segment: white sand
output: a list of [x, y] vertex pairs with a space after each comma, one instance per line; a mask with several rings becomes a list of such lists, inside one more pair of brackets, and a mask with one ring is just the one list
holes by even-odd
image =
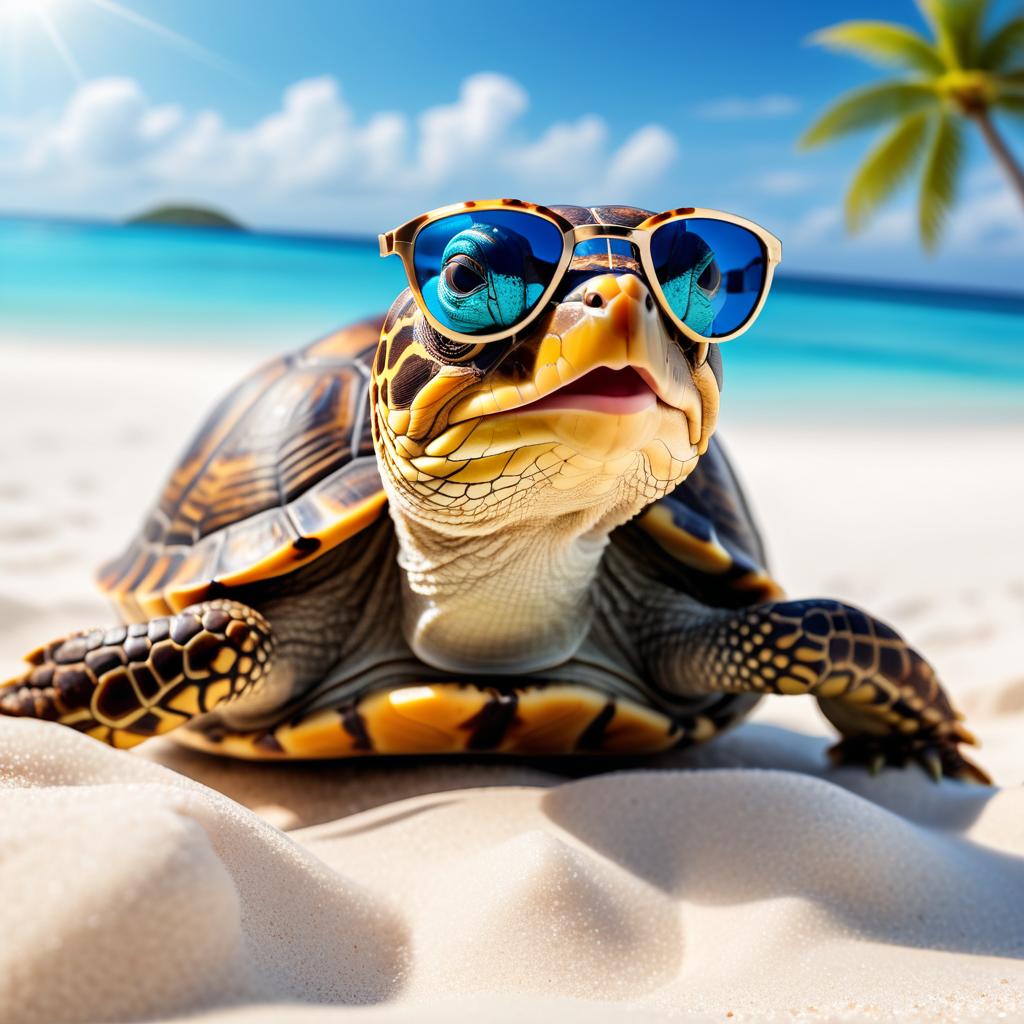
[[[195, 1012], [217, 1020], [542, 1021], [837, 1019], [1024, 1019], [1024, 604], [1024, 559], [1020, 547], [1024, 429], [942, 423], [928, 434], [797, 421], [791, 409], [786, 424], [737, 421], [723, 431], [760, 511], [778, 574], [794, 595], [825, 593], [861, 603], [893, 622], [929, 655], [986, 746], [976, 756], [1004, 789], [929, 783], [917, 769], [877, 777], [824, 766], [829, 732], [809, 700], [782, 697], [764, 703], [752, 722], [704, 749], [661, 759], [655, 766], [569, 782], [535, 766], [494, 763], [262, 765], [223, 762], [158, 741], [125, 755], [54, 725], [0, 720], [0, 1022], [164, 1019]], [[113, 621], [90, 587], [91, 570], [131, 534], [190, 430], [209, 405], [254, 359], [242, 354], [140, 354], [0, 348], [0, 674], [15, 670], [24, 649], [71, 628]]]

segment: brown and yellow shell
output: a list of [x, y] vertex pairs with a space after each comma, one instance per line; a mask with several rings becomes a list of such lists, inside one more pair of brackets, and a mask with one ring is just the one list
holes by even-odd
[[383, 514], [386, 504], [371, 440], [368, 400], [369, 373], [378, 338], [380, 320], [372, 320], [338, 331], [294, 353], [268, 363], [246, 378], [216, 406], [185, 452], [139, 534], [120, 556], [100, 568], [99, 584], [130, 622], [176, 611], [230, 588], [285, 575], [353, 536]]
[[743, 493], [720, 441], [712, 436], [708, 449], [688, 478], [668, 495], [650, 506], [625, 529], [645, 536], [656, 544], [652, 558], [656, 560], [661, 552], [672, 557], [661, 560], [666, 575], [678, 579], [683, 590], [711, 607], [740, 607], [779, 599], [785, 595], [782, 588], [768, 572], [764, 545]]

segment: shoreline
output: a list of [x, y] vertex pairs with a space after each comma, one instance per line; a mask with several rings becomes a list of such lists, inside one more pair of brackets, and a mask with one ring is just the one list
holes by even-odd
[[[1015, 433], [1024, 430], [1024, 399], [1018, 386], [1012, 382], [999, 389], [989, 386], [976, 392], [956, 389], [950, 379], [942, 378], [943, 386], [912, 391], [902, 374], [876, 380], [874, 391], [865, 396], [850, 374], [796, 379], [782, 371], [766, 380], [756, 366], [730, 367], [726, 350], [724, 386], [719, 421], [719, 430], [767, 425], [790, 431], [799, 427], [816, 431], [853, 431], [871, 446], [892, 443], [894, 433], [916, 435], [948, 432], [950, 420], [955, 420], [957, 434], [966, 437], [978, 432], [1004, 430]], [[267, 336], [226, 339], [222, 331], [186, 336], [186, 341], [164, 336], [144, 345], [128, 340], [90, 339], [69, 343], [64, 334], [35, 335], [27, 342], [23, 335], [0, 328], [0, 364], [13, 364], [25, 359], [68, 366], [131, 364], [158, 367], [180, 363], [183, 359], [198, 367], [207, 362], [222, 374], [224, 390], [261, 363], [299, 348], [329, 334], [331, 330], [309, 333], [304, 337], [284, 328]]]
[[[776, 276], [776, 285], [781, 284], [784, 290], [840, 293], [851, 297], [865, 291], [880, 294], [895, 302], [918, 300], [925, 304], [956, 304], [957, 297], [965, 303], [977, 303], [984, 309], [986, 302], [994, 302], [1008, 312], [1024, 313], [1024, 290], [997, 288], [966, 287], [911, 279], [898, 281], [832, 274], [821, 274], [781, 269]], [[282, 242], [331, 247], [366, 248], [377, 254], [378, 242], [376, 233], [359, 234], [337, 233], [245, 224], [227, 231], [224, 237], [244, 240], [266, 238]], [[192, 233], [210, 233], [208, 226], [97, 218], [81, 215], [0, 210], [0, 220], [100, 229], [137, 229]]]

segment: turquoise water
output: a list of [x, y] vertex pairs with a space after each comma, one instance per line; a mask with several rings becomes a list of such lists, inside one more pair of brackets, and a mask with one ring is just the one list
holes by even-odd
[[[125, 227], [39, 220], [0, 219], [0, 338], [29, 345], [58, 340], [66, 343], [245, 347], [257, 354], [292, 348], [349, 320], [383, 311], [404, 284], [399, 260], [380, 260], [375, 243], [144, 226]], [[746, 336], [723, 347], [726, 370], [725, 408], [729, 413], [780, 413], [791, 419], [812, 408], [843, 419], [882, 415], [925, 422], [965, 419], [1024, 419], [1024, 296], [985, 296], [788, 278], [782, 273], [758, 323]]]

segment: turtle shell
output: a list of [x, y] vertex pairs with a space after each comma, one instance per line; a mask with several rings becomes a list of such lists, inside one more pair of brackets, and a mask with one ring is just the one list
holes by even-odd
[[[658, 546], [649, 557], [662, 558], [669, 575], [701, 602], [713, 607], [740, 607], [778, 599], [785, 593], [769, 573], [763, 542], [743, 492], [719, 438], [715, 435], [692, 473], [671, 493], [648, 507], [627, 529], [640, 531]], [[670, 556], [670, 563], [663, 559], [664, 553]]]
[[175, 611], [221, 592], [221, 588], [256, 582], [288, 573], [348, 539], [384, 513], [386, 504], [370, 435], [368, 381], [381, 323], [376, 318], [336, 332], [297, 352], [267, 363], [246, 378], [216, 406], [186, 450], [138, 535], [120, 556], [100, 568], [99, 583], [129, 622]]

